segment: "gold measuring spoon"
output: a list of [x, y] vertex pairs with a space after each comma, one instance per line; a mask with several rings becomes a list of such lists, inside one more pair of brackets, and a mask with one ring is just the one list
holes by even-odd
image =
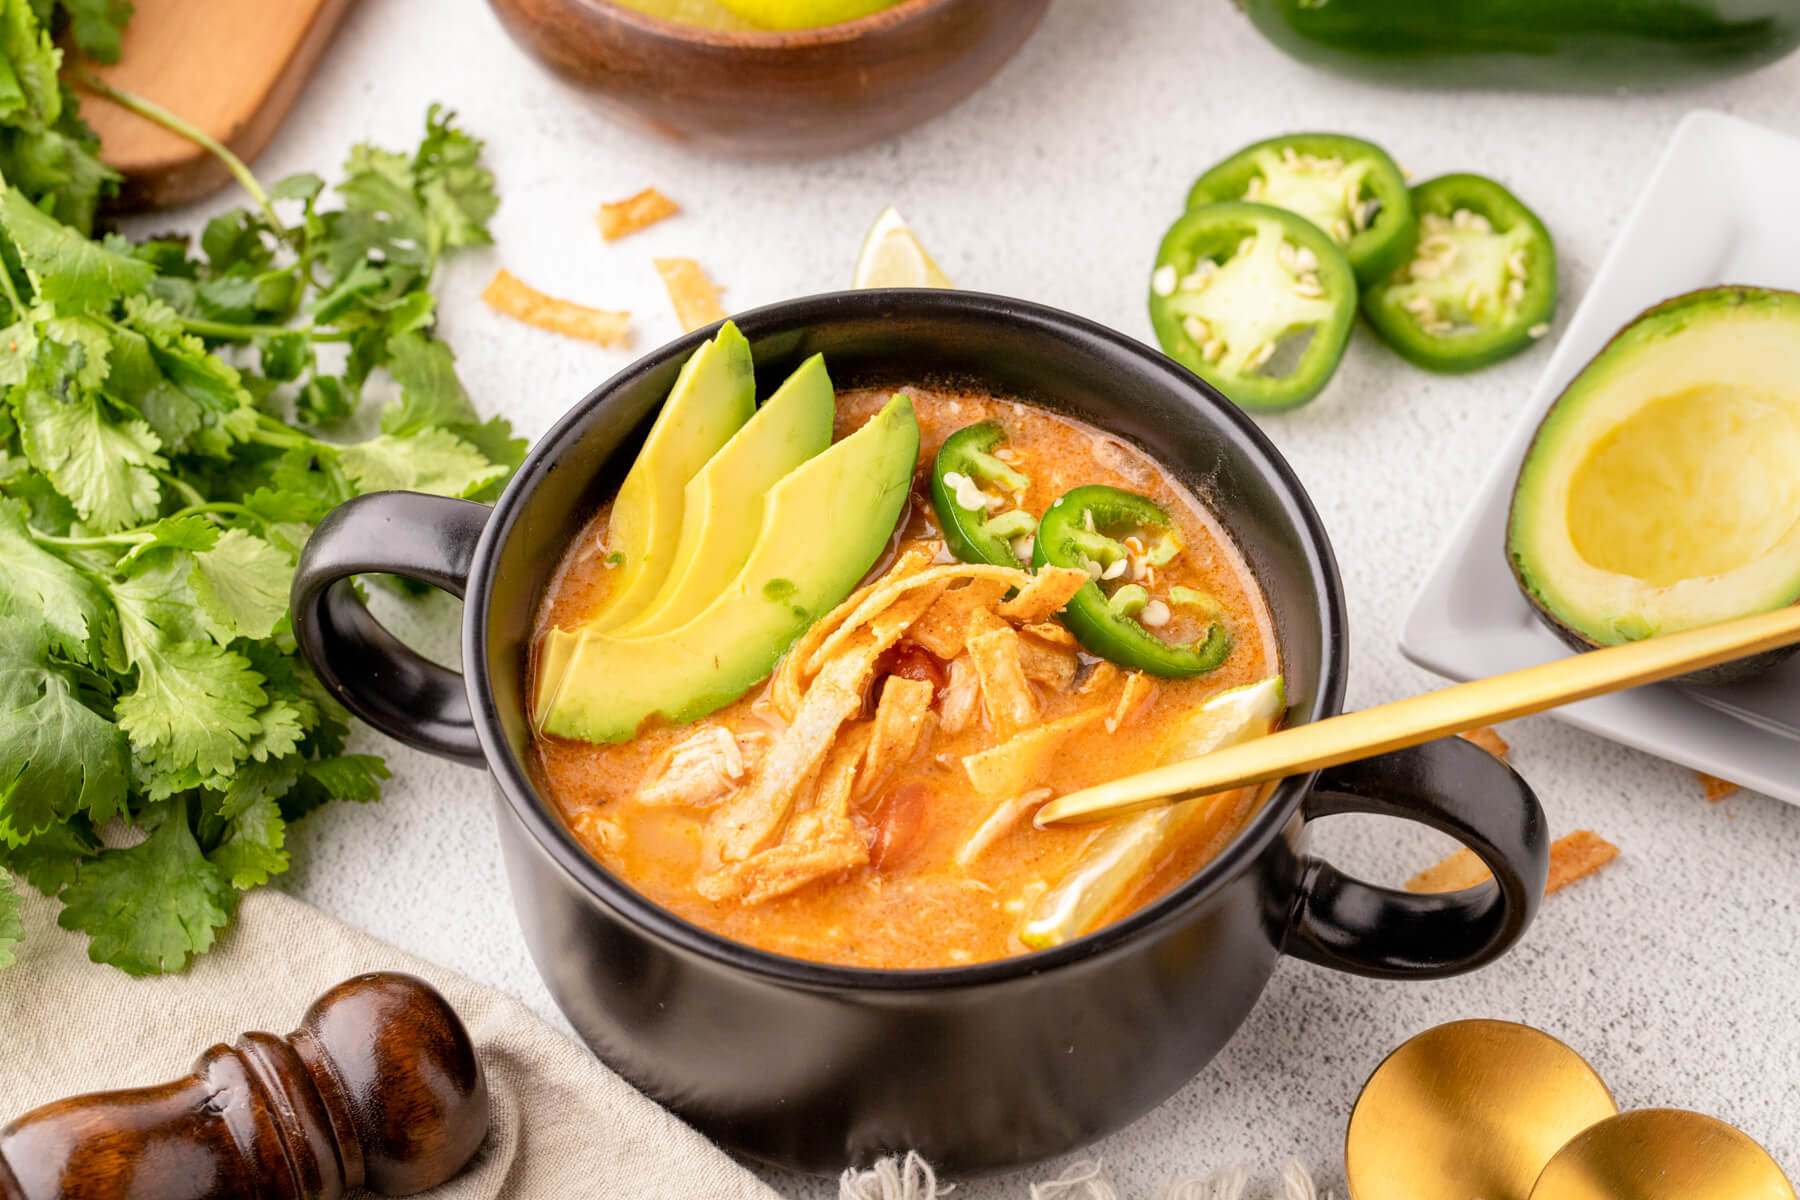
[[1800, 605], [1627, 644], [1601, 649], [1277, 732], [1267, 737], [1065, 795], [1044, 805], [1035, 816], [1037, 826], [1103, 821], [1135, 811], [1253, 785], [1372, 756], [1487, 725], [1800, 642]]

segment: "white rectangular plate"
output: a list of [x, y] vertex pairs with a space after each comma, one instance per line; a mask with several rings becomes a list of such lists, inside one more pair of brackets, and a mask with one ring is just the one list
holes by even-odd
[[[1538, 621], [1516, 587], [1503, 548], [1511, 491], [1525, 451], [1544, 413], [1569, 382], [1623, 325], [1652, 304], [1687, 291], [1724, 283], [1800, 289], [1800, 141], [1723, 114], [1695, 111], [1682, 121], [1577, 311], [1478, 497], [1421, 590], [1402, 631], [1399, 647], [1409, 660], [1455, 680], [1483, 677], [1564, 657], [1569, 649]], [[1656, 684], [1554, 710], [1555, 716], [1583, 729], [1800, 805], [1800, 656], [1761, 678], [1713, 689]]]

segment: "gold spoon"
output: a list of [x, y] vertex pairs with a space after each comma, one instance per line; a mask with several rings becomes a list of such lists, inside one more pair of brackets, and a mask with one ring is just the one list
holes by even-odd
[[1257, 784], [1368, 757], [1630, 687], [1659, 680], [1800, 641], [1800, 605], [1628, 644], [1605, 648], [1296, 727], [1225, 749], [1065, 795], [1041, 807], [1034, 820], [1038, 827], [1102, 821], [1136, 811]]
[[1529, 1194], [1530, 1200], [1795, 1200], [1795, 1190], [1771, 1156], [1748, 1135], [1716, 1119], [1692, 1112], [1668, 1108], [1631, 1111], [1603, 1120], [1577, 1135], [1551, 1158]]
[[1345, 1134], [1345, 1180], [1352, 1200], [1527, 1200], [1546, 1163], [1575, 1135], [1618, 1112], [1613, 1096], [1591, 1066], [1564, 1043], [1538, 1030], [1511, 1022], [1477, 1019], [1443, 1024], [1407, 1040], [1376, 1068], [1358, 1097]]

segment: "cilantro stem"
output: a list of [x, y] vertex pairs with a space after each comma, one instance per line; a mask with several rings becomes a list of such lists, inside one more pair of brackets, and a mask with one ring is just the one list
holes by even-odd
[[117, 88], [86, 70], [77, 69], [69, 74], [80, 86], [140, 115], [201, 146], [219, 159], [255, 201], [271, 228], [285, 236], [285, 227], [275, 212], [267, 193], [245, 163], [223, 144], [189, 122], [148, 100]]
[[242, 340], [291, 334], [300, 334], [314, 342], [337, 342], [350, 340], [350, 331], [320, 331], [315, 324], [295, 327], [261, 324], [242, 324], [214, 321], [202, 318], [181, 316], [180, 321], [185, 330], [205, 336], [223, 339]]
[[[40, 543], [71, 547], [88, 548], [116, 545], [141, 545], [154, 540], [154, 522], [106, 534], [81, 537], [52, 535], [31, 527], [29, 531], [34, 540]], [[168, 515], [164, 520], [210, 514], [248, 517], [266, 526], [268, 521], [241, 503], [226, 501], [203, 501], [180, 509]]]
[[15, 320], [23, 318], [27, 308], [22, 301], [4, 259], [0, 259], [0, 287], [3, 287], [5, 297], [11, 304]]

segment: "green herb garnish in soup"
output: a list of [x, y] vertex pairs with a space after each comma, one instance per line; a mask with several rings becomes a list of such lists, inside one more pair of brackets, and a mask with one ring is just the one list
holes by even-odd
[[[600, 862], [656, 903], [727, 938], [798, 958], [871, 967], [935, 967], [991, 960], [1061, 943], [1135, 910], [1192, 874], [1234, 836], [1259, 802], [1258, 792], [1234, 792], [1102, 827], [1035, 829], [1031, 815], [1050, 797], [1268, 732], [1284, 712], [1277, 649], [1262, 595], [1218, 521], [1166, 471], [1140, 451], [1075, 420], [995, 395], [928, 388], [831, 391], [823, 361], [802, 367], [676, 487], [682, 511], [658, 517], [674, 544], [638, 552], [666, 556], [661, 583], [628, 618], [608, 618], [625, 586], [613, 524], [644, 459], [571, 545], [540, 607], [532, 689], [541, 722], [533, 769], [573, 833]], [[1037, 554], [1045, 527], [1060, 540], [1092, 554]], [[649, 457], [664, 422], [684, 419], [672, 399], [645, 445]], [[821, 402], [831, 418], [827, 445], [818, 445]]]

